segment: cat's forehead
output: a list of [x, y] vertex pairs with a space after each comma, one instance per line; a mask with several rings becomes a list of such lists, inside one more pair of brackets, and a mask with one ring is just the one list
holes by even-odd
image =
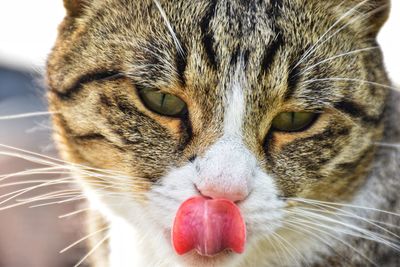
[[[308, 42], [305, 29], [292, 27], [294, 16], [301, 5], [289, 5], [279, 1], [128, 1], [110, 0], [89, 8], [86, 16], [80, 20], [85, 32], [82, 42], [86, 40], [90, 45], [76, 43], [82, 50], [96, 51], [96, 61], [106, 60], [106, 64], [119, 64], [135, 78], [146, 86], [153, 82], [162, 87], [174, 80], [183, 80], [187, 78], [194, 80], [198, 83], [207, 82], [214, 87], [216, 81], [220, 84], [227, 84], [239, 62], [244, 66], [248, 82], [254, 84], [269, 70], [274, 61], [281, 62], [282, 66], [289, 64], [288, 55], [299, 54]], [[94, 45], [103, 49], [92, 49]], [[276, 55], [280, 49], [281, 55]]]
[[[312, 46], [319, 43], [321, 37], [330, 34], [305, 63], [315, 63], [340, 53], [347, 52], [363, 46], [362, 36], [352, 32], [354, 27], [362, 28], [358, 23], [347, 24], [349, 20], [361, 12], [349, 12], [355, 3], [345, 3], [338, 7], [336, 1], [216, 1], [131, 1], [109, 0], [89, 2], [85, 15], [81, 16], [72, 30], [71, 42], [60, 46], [61, 55], [65, 61], [64, 68], [67, 76], [60, 78], [60, 83], [64, 80], [72, 80], [83, 73], [91, 73], [111, 69], [124, 72], [139, 86], [163, 89], [184, 89], [192, 94], [199, 94], [203, 99], [211, 94], [210, 99], [222, 97], [232, 81], [233, 74], [240, 64], [246, 81], [245, 85], [250, 89], [253, 98], [265, 103], [272, 99], [283, 98], [292, 93], [303, 69], [297, 64]], [[347, 59], [343, 57], [327, 68], [315, 68], [313, 72], [307, 72], [315, 78], [324, 78], [331, 70], [344, 71], [351, 67], [354, 71], [357, 67], [342, 63]], [[347, 11], [349, 18], [342, 19]], [[324, 99], [319, 92], [319, 98]]]

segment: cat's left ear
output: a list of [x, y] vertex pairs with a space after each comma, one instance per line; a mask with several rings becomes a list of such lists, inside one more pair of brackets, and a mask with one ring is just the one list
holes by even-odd
[[365, 20], [368, 24], [369, 32], [374, 35], [376, 35], [384, 24], [388, 18], [390, 12], [391, 2], [390, 0], [356, 0], [360, 3], [361, 7], [364, 11], [365, 16]]
[[67, 16], [72, 17], [78, 17], [81, 15], [82, 11], [86, 4], [87, 4], [88, 0], [64, 0], [64, 6], [67, 12]]

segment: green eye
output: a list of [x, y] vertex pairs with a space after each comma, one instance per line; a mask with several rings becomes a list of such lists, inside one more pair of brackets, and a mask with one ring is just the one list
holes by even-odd
[[293, 132], [300, 131], [304, 130], [314, 122], [318, 114], [306, 112], [283, 112], [276, 116], [272, 122], [272, 125], [273, 129], [280, 131], [287, 132]]
[[139, 91], [140, 97], [147, 108], [161, 115], [174, 117], [178, 117], [184, 115], [187, 111], [187, 107], [185, 102], [179, 98], [173, 95], [169, 94], [165, 94], [157, 90], [153, 89], [143, 89]]

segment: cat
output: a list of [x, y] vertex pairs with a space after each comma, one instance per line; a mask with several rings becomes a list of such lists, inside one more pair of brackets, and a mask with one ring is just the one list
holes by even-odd
[[54, 136], [63, 159], [76, 164], [75, 173], [93, 210], [88, 217], [89, 228], [96, 233], [91, 239], [91, 259], [93, 266], [125, 267], [144, 266], [399, 266], [400, 154], [397, 146], [400, 136], [398, 94], [387, 77], [376, 36], [387, 18], [390, 5], [389, 0], [266, 0], [256, 1], [230, 0], [203, 0], [195, 1], [173, 0], [63, 0], [68, 14], [59, 28], [59, 35], [47, 64], [48, 97], [54, 125]]

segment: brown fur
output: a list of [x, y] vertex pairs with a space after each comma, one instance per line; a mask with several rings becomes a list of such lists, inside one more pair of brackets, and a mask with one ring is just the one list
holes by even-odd
[[[244, 91], [247, 107], [244, 125], [245, 144], [257, 157], [266, 171], [273, 174], [283, 196], [290, 197], [294, 196], [331, 201], [349, 200], [365, 183], [378, 160], [375, 145], [393, 125], [393, 119], [383, 120], [393, 109], [387, 102], [390, 84], [383, 67], [381, 51], [373, 50], [335, 59], [303, 73], [307, 67], [339, 54], [376, 45], [375, 36], [387, 17], [387, 1], [371, 1], [359, 8], [357, 16], [351, 16], [337, 25], [332, 31], [342, 30], [330, 38], [300, 65], [295, 65], [308, 49], [346, 12], [361, 1], [304, 1], [160, 1], [183, 48], [184, 54], [179, 53], [160, 13], [152, 1], [109, 0], [101, 1], [91, 0], [82, 5], [76, 1], [64, 1], [69, 13], [61, 25], [58, 40], [48, 62], [49, 99], [51, 110], [59, 112], [53, 116], [56, 135], [63, 157], [71, 161], [95, 167], [119, 171], [148, 182], [132, 189], [132, 195], [144, 192], [171, 167], [183, 165], [193, 155], [200, 155], [222, 135], [223, 107], [221, 103], [237, 62], [243, 60], [248, 88]], [[189, 117], [184, 120], [160, 116], [143, 106], [136, 90], [140, 87], [152, 87], [178, 96], [188, 104]], [[303, 132], [293, 133], [272, 132], [270, 128], [272, 119], [278, 114], [286, 111], [306, 111], [323, 113], [313, 126]], [[331, 77], [337, 77], [372, 81], [376, 84], [353, 81], [324, 80]], [[103, 77], [90, 80], [81, 77], [101, 73]], [[329, 259], [321, 266], [336, 266], [335, 259]], [[362, 260], [348, 258], [355, 263], [347, 266], [358, 266]], [[373, 258], [378, 251], [368, 247]], [[322, 79], [318, 82], [307, 83], [311, 79]], [[396, 135], [389, 135], [397, 143]]]

